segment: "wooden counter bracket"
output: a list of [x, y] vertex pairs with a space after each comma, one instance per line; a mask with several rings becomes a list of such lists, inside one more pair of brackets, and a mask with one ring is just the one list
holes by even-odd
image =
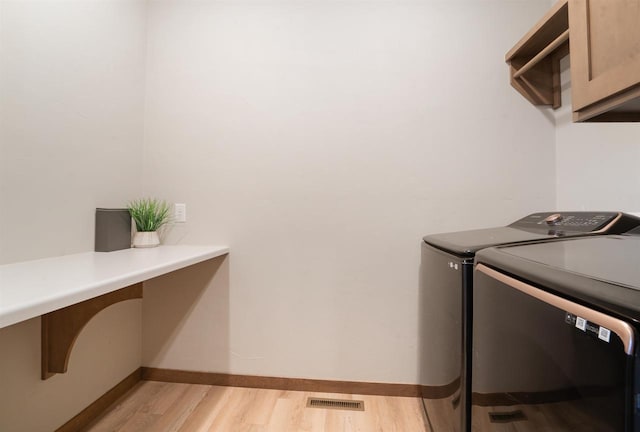
[[142, 298], [142, 283], [137, 283], [110, 293], [75, 304], [46, 314], [41, 316], [41, 342], [42, 346], [41, 361], [42, 370], [40, 375], [43, 381], [58, 373], [66, 373], [71, 350], [80, 332], [89, 321], [98, 313], [109, 306], [122, 301]]

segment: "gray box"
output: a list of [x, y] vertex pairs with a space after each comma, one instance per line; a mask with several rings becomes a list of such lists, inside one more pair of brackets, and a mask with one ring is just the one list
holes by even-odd
[[107, 252], [129, 248], [131, 247], [131, 217], [128, 209], [113, 209], [97, 208], [95, 220], [95, 252]]

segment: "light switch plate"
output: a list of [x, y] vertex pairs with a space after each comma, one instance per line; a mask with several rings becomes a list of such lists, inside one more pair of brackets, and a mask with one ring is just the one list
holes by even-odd
[[186, 216], [186, 204], [184, 203], [175, 203], [174, 206], [174, 222], [179, 223], [185, 223], [187, 219]]

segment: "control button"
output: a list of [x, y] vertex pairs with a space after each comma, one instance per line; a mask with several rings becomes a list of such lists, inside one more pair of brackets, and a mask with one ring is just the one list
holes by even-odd
[[564, 217], [560, 214], [556, 213], [557, 214], [553, 214], [545, 218], [544, 221], [549, 225], [555, 225], [559, 223], [563, 218]]

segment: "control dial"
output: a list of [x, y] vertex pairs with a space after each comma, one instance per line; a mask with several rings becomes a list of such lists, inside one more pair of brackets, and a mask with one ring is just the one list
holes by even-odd
[[563, 218], [562, 214], [557, 213], [555, 214], [550, 215], [544, 219], [547, 225], [555, 225], [559, 223]]

